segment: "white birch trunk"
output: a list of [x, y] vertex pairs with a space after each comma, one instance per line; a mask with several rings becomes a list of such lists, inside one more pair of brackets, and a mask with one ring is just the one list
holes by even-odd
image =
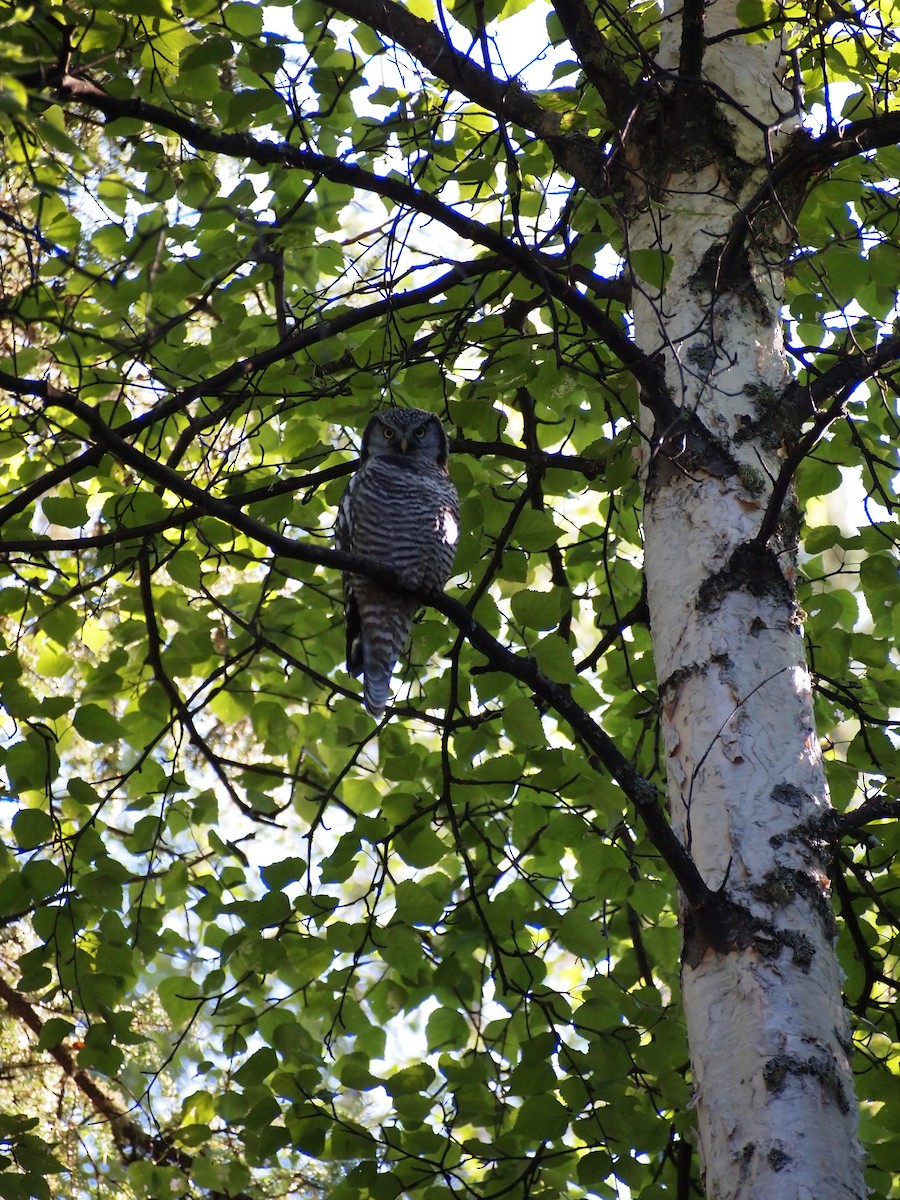
[[[664, 355], [666, 381], [681, 411], [696, 419], [658, 433], [646, 459], [645, 560], [673, 824], [711, 889], [724, 889], [745, 916], [716, 940], [696, 913], [686, 910], [683, 988], [707, 1195], [715, 1200], [862, 1200], [865, 1195], [839, 968], [835, 957], [826, 872], [816, 835], [830, 806], [813, 717], [801, 626], [793, 589], [792, 503], [768, 547], [749, 548], [759, 528], [785, 451], [778, 433], [777, 406], [788, 379], [779, 312], [788, 224], [771, 219], [745, 240], [746, 252], [726, 278], [715, 279], [715, 263], [738, 211], [766, 179], [767, 155], [777, 155], [797, 117], [779, 118], [794, 105], [778, 41], [751, 45], [739, 34], [706, 46], [701, 75], [721, 90], [706, 94], [708, 128], [696, 104], [698, 154], [670, 153], [650, 206], [630, 224], [631, 249], [664, 251], [672, 265], [662, 287], [637, 282], [636, 337], [644, 352]], [[683, 0], [669, 0], [660, 65], [678, 70]], [[738, 29], [734, 0], [712, 0], [705, 12], [706, 38]]]

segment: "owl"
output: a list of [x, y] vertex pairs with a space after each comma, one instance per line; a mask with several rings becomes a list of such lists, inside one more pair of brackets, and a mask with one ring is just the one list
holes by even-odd
[[[360, 463], [341, 500], [334, 532], [338, 548], [370, 559], [394, 570], [403, 584], [411, 589], [441, 590], [449, 577], [459, 534], [458, 496], [447, 470], [449, 447], [446, 434], [437, 416], [418, 409], [394, 408], [374, 414], [363, 435]], [[357, 575], [343, 574], [348, 671], [355, 676], [364, 675], [364, 704], [371, 715], [380, 719], [389, 698], [391, 673], [405, 646], [419, 601]]]

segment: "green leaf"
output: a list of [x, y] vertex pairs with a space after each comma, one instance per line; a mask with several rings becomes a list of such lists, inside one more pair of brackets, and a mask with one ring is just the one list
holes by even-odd
[[[72, 608], [64, 607], [59, 607], [50, 610], [41, 617], [41, 625], [44, 630], [59, 646], [66, 647], [70, 646], [77, 631], [83, 627], [83, 620], [80, 614]], [[72, 658], [65, 658], [67, 668], [71, 666]], [[54, 696], [54, 700], [62, 699]]]
[[558, 541], [559, 531], [551, 517], [545, 512], [535, 509], [526, 509], [517, 520], [515, 528], [515, 540], [525, 551], [541, 551]]
[[46, 1050], [51, 1049], [61, 1044], [75, 1031], [75, 1027], [70, 1021], [60, 1017], [51, 1017], [46, 1020], [41, 1030], [38, 1042], [39, 1049]]
[[201, 559], [195, 552], [187, 550], [180, 550], [169, 559], [166, 565], [168, 573], [174, 582], [182, 584], [193, 589], [198, 589], [201, 581]]
[[355, 1121], [345, 1121], [333, 1127], [330, 1138], [330, 1154], [337, 1161], [369, 1159], [376, 1157], [377, 1144], [371, 1132]]
[[262, 32], [263, 22], [262, 8], [255, 4], [231, 0], [225, 10], [225, 19], [227, 28], [232, 32], [247, 38], [256, 37]]
[[7, 868], [0, 880], [0, 914], [15, 916], [27, 911], [31, 905], [31, 897], [20, 872]]
[[578, 1181], [583, 1186], [593, 1191], [607, 1179], [613, 1172], [613, 1164], [609, 1154], [603, 1150], [586, 1153], [578, 1159]]
[[550, 629], [558, 624], [568, 599], [567, 595], [560, 587], [547, 591], [525, 590], [515, 593], [511, 599], [511, 607], [514, 618], [528, 629]]
[[171, 976], [159, 982], [156, 990], [163, 1007], [174, 1025], [178, 1026], [194, 1017], [202, 1004], [202, 995], [198, 995], [197, 989], [189, 980], [179, 976]]
[[278, 862], [272, 863], [262, 868], [261, 873], [263, 880], [270, 889], [280, 889], [291, 883], [303, 880], [308, 872], [308, 864], [306, 859], [298, 857], [289, 857]]
[[517, 1133], [528, 1138], [536, 1138], [549, 1141], [563, 1136], [569, 1127], [569, 1112], [553, 1095], [536, 1095], [524, 1100], [516, 1119], [515, 1128]]
[[498, 19], [503, 21], [522, 12], [527, 10], [532, 0], [506, 0], [499, 14]]
[[469, 1028], [465, 1019], [457, 1010], [448, 1008], [438, 1008], [429, 1016], [426, 1026], [426, 1037], [429, 1050], [458, 1048], [467, 1044], [469, 1036]]
[[635, 274], [646, 284], [655, 290], [663, 290], [672, 268], [673, 260], [672, 255], [664, 252], [655, 247], [644, 249], [638, 249], [632, 250], [629, 256], [629, 262]]
[[401, 1097], [425, 1092], [429, 1089], [435, 1078], [435, 1071], [428, 1064], [420, 1063], [402, 1069], [396, 1072], [384, 1081], [385, 1090], [395, 1100]]
[[420, 868], [427, 868], [441, 861], [447, 849], [441, 838], [432, 829], [416, 824], [405, 834], [398, 839], [397, 850], [404, 862], [413, 867]]
[[269, 1047], [263, 1047], [252, 1055], [234, 1074], [235, 1081], [245, 1088], [262, 1081], [276, 1069], [278, 1061], [276, 1054]]
[[55, 830], [52, 818], [46, 813], [37, 809], [20, 809], [15, 815], [12, 822], [12, 828], [17, 844], [23, 849], [32, 849], [52, 841]]
[[440, 919], [444, 909], [444, 901], [431, 893], [427, 885], [409, 880], [399, 882], [394, 893], [398, 917], [412, 924], [432, 926]]
[[79, 528], [88, 522], [88, 514], [86, 502], [83, 497], [50, 497], [43, 500], [42, 507], [44, 515], [48, 522], [68, 528]]
[[78, 708], [73, 715], [73, 725], [76, 731], [88, 741], [98, 744], [102, 744], [117, 741], [122, 735], [121, 723], [107, 711], [98, 705], [91, 703]]
[[[56, 896], [66, 884], [66, 874], [57, 863], [41, 858], [36, 858], [25, 864], [22, 870], [22, 881], [32, 900], [39, 901]], [[41, 829], [30, 831], [29, 841], [39, 833], [46, 833], [48, 841], [55, 830], [51, 822], [49, 829], [45, 826]], [[14, 831], [18, 840], [20, 830], [14, 819]], [[26, 810], [30, 813], [38, 810]]]
[[574, 683], [577, 678], [571, 648], [564, 639], [555, 635], [549, 635], [536, 644], [534, 648], [534, 656], [540, 668], [549, 678], [562, 683]]
[[504, 707], [504, 721], [506, 732], [510, 738], [524, 746], [532, 747], [539, 745], [543, 738], [543, 728], [540, 716], [534, 700], [530, 697], [518, 697]]

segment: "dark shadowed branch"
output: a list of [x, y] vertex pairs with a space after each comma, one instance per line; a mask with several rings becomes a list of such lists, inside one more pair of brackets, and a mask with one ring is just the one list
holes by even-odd
[[[483, 654], [492, 668], [516, 678], [563, 718], [575, 731], [635, 805], [655, 845], [671, 869], [690, 904], [701, 908], [712, 894], [665, 818], [657, 786], [641, 775], [611, 739], [573, 697], [571, 689], [544, 676], [533, 659], [514, 653], [494, 638], [473, 616], [464, 603], [441, 593], [424, 592], [416, 596], [444, 614], [460, 629], [472, 646]], [[207, 516], [217, 518], [281, 557], [340, 570], [351, 570], [402, 591], [394, 572], [376, 563], [339, 550], [296, 541], [273, 530], [232, 503], [216, 497], [182, 477], [177, 471], [145, 454], [107, 424], [96, 408], [55, 388], [44, 396], [48, 405], [61, 407], [83, 422], [94, 439], [99, 452], [113, 455], [146, 479], [168, 490]]]
[[499, 79], [454, 47], [437, 25], [415, 15], [394, 0], [340, 0], [332, 6], [337, 12], [360, 21], [405, 50], [443, 82], [496, 116], [500, 122], [512, 121], [533, 133], [549, 146], [560, 166], [592, 194], [599, 196], [606, 194], [605, 156], [600, 146], [580, 133], [566, 132], [559, 114], [543, 108], [516, 79]]
[[566, 35], [577, 54], [587, 76], [605, 103], [611, 121], [621, 131], [633, 102], [633, 88], [622, 67], [620, 57], [613, 53], [598, 27], [593, 13], [582, 0], [553, 0], [553, 7]]
[[102, 112], [109, 120], [134, 119], [169, 130], [197, 149], [234, 158], [247, 159], [262, 166], [281, 166], [312, 173], [355, 189], [384, 197], [434, 220], [470, 242], [488, 249], [563, 305], [603, 339], [622, 364], [632, 372], [641, 384], [645, 405], [665, 423], [672, 421], [675, 411], [657, 365], [639, 350], [620, 324], [570, 284], [569, 279], [548, 271], [538, 254], [446, 204], [434, 196], [393, 175], [380, 176], [354, 164], [286, 143], [254, 138], [249, 135], [215, 131], [191, 119], [136, 97], [115, 97], [88, 80], [67, 73], [59, 78], [46, 81], [65, 97]]

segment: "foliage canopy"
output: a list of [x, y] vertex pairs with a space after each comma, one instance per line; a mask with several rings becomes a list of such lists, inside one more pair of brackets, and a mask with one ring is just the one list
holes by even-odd
[[[9, 1081], [0, 1120], [0, 1196], [289, 1196], [325, 1191], [339, 1200], [487, 1196], [686, 1196], [695, 1171], [687, 1051], [679, 1007], [678, 863], [653, 790], [661, 778], [655, 671], [642, 582], [638, 403], [650, 369], [629, 339], [631, 292], [669, 268], [658, 255], [631, 257], [615, 178], [623, 106], [635, 88], [666, 95], [653, 61], [664, 20], [655, 3], [600, 2], [585, 31], [581, 3], [508, 0], [261, 5], [240, 0], [112, 0], [105, 6], [56, 1], [31, 8], [0, 7], [0, 382], [6, 390], [0, 442], [3, 833], [0, 886]], [[804, 514], [801, 593], [835, 817], [835, 890], [873, 1190], [900, 1195], [896, 1016], [897, 710], [896, 303], [900, 261], [897, 5], [785, 5], [743, 0], [746, 37], [787, 36], [812, 122], [772, 171], [800, 196], [784, 323], [798, 382], [839, 400], [807, 415], [794, 467]], [[329, 532], [364, 423], [380, 402], [430, 407], [448, 422], [464, 533], [450, 595], [425, 610], [388, 721], [374, 728], [343, 665], [340, 580]]]

